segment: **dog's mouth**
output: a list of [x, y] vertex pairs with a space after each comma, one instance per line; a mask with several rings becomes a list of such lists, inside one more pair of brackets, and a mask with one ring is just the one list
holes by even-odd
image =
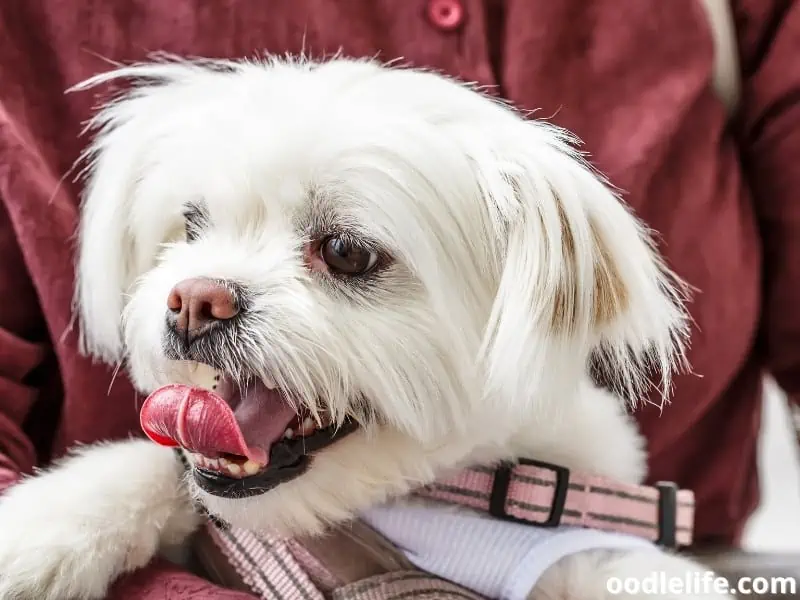
[[197, 485], [206, 492], [220, 497], [246, 497], [264, 493], [306, 472], [314, 453], [328, 446], [356, 429], [355, 421], [347, 420], [337, 427], [325, 414], [316, 422], [311, 416], [299, 414], [286, 400], [283, 392], [270, 382], [254, 379], [241, 387], [221, 373], [213, 370], [199, 385], [172, 384], [161, 387], [146, 399], [140, 411], [140, 422], [143, 430], [150, 439], [161, 445], [186, 449], [193, 465], [192, 474]]

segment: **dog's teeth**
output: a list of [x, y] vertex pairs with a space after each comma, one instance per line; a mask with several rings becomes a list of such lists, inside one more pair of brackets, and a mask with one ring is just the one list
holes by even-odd
[[277, 386], [273, 379], [268, 376], [264, 376], [263, 381], [264, 385], [270, 390], [274, 390]]
[[225, 465], [225, 467], [231, 475], [238, 476], [241, 472], [241, 467], [237, 464], [233, 463], [229, 463]]
[[242, 467], [246, 474], [251, 476], [256, 474], [261, 468], [259, 464], [253, 461], [248, 459]]
[[300, 430], [300, 435], [308, 435], [312, 433], [316, 428], [315, 424], [311, 417], [306, 417], [303, 421]]
[[294, 436], [294, 432], [291, 428], [287, 428], [285, 432], [283, 438], [291, 440]]

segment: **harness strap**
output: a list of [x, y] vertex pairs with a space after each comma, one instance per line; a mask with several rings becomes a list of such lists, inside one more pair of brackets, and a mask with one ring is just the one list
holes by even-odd
[[694, 516], [694, 494], [689, 490], [680, 490], [672, 483], [661, 483], [654, 487], [623, 483], [596, 476], [574, 473], [565, 468], [534, 460], [521, 460], [518, 464], [502, 466], [498, 468], [476, 467], [466, 469], [417, 491], [417, 495], [486, 512], [497, 518], [547, 527], [569, 525], [634, 535], [668, 547], [691, 545]]
[[224, 559], [231, 565], [245, 586], [264, 600], [325, 600], [324, 594], [310, 579], [309, 574], [317, 565], [308, 564], [305, 569], [297, 559], [292, 551], [289, 540], [283, 539], [274, 534], [263, 532], [258, 534], [242, 529], [225, 527], [212, 523], [207, 523], [206, 532], [214, 543]]
[[[384, 555], [382, 545], [388, 543], [382, 540], [378, 548], [360, 549], [359, 532], [353, 537], [350, 529], [333, 530], [333, 539], [329, 536], [316, 540], [285, 540], [273, 535], [259, 535], [209, 522], [195, 541], [195, 550], [200, 546], [205, 557], [229, 567], [232, 572], [217, 582], [228, 587], [245, 590], [255, 594], [262, 600], [403, 600], [409, 598], [424, 598], [428, 600], [486, 600], [480, 596], [455, 584], [416, 569], [394, 550]], [[329, 548], [344, 540], [352, 543], [339, 550], [349, 556], [331, 559]], [[357, 521], [353, 526], [356, 530], [364, 526], [368, 538], [380, 536]], [[353, 563], [344, 569], [339, 568], [342, 558]], [[324, 548], [325, 556], [317, 557], [315, 551]], [[369, 556], [376, 549], [381, 557]], [[372, 539], [365, 539], [365, 544], [372, 545]]]
[[398, 571], [371, 577], [363, 581], [353, 583], [335, 590], [331, 596], [331, 600], [406, 600], [415, 598], [421, 600], [488, 600], [464, 588], [443, 579], [437, 578], [420, 571]]
[[[661, 483], [654, 487], [623, 483], [596, 476], [572, 473], [567, 468], [522, 458], [517, 464], [504, 464], [497, 468], [471, 467], [414, 492], [418, 496], [484, 511], [499, 519], [518, 521], [537, 526], [571, 525], [638, 536], [665, 546], [687, 546], [691, 544], [694, 512], [694, 494], [688, 490], [680, 490], [672, 483]], [[332, 593], [336, 597], [363, 600], [394, 598], [387, 587], [386, 572], [407, 573], [407, 579], [390, 577], [392, 589], [401, 597], [415, 586], [422, 586], [433, 594], [431, 598], [465, 598], [463, 591], [424, 573], [400, 570], [409, 566], [399, 555], [376, 543], [372, 531], [362, 524], [354, 523], [347, 532], [334, 530], [328, 539], [288, 539], [269, 532], [256, 533], [231, 527], [211, 516], [204, 532], [211, 543], [206, 544], [204, 566], [211, 566], [221, 583], [255, 592], [264, 600], [323, 600]], [[180, 450], [175, 452], [186, 468], [188, 463]], [[334, 593], [347, 588], [348, 596]], [[377, 584], [361, 586], [358, 580]], [[331, 555], [331, 543], [339, 547]]]

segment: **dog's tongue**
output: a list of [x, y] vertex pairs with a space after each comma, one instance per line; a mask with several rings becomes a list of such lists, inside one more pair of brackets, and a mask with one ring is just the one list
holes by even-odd
[[241, 392], [235, 392], [228, 386], [227, 400], [218, 394], [202, 388], [179, 384], [171, 384], [156, 390], [145, 401], [140, 412], [141, 427], [149, 438], [160, 445], [169, 446], [180, 446], [197, 453], [211, 457], [224, 453], [243, 456], [263, 465], [267, 464], [271, 445], [282, 438], [287, 428], [298, 415], [281, 397], [277, 391], [268, 389], [261, 384], [254, 385]]

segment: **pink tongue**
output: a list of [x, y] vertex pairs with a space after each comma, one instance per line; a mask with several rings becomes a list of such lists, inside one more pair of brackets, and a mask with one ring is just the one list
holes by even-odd
[[234, 411], [225, 399], [213, 392], [201, 388], [178, 384], [171, 384], [158, 389], [145, 400], [140, 412], [141, 427], [149, 438], [160, 445], [169, 446], [180, 446], [197, 453], [212, 457], [222, 453], [233, 454], [246, 457], [262, 465], [267, 465], [270, 446], [280, 439], [288, 426], [296, 417], [296, 413], [280, 398], [280, 394], [260, 386], [258, 390], [251, 390], [243, 395]]

